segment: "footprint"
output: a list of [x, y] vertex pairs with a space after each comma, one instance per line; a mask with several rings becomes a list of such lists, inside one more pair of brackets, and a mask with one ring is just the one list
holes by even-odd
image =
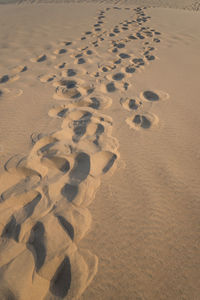
[[61, 100], [72, 99], [76, 99], [81, 97], [81, 94], [78, 89], [74, 88], [68, 89], [64, 87], [60, 86], [58, 87], [57, 87], [53, 97], [55, 98], [53, 99]]
[[[66, 75], [69, 77], [72, 77], [76, 75], [77, 75], [77, 71], [73, 69], [69, 69], [66, 71]], [[65, 76], [63, 74], [62, 72], [62, 76]]]
[[106, 84], [106, 88], [107, 92], [111, 93], [116, 91], [116, 88], [114, 82], [108, 82], [110, 83]]
[[73, 124], [74, 132], [74, 136], [72, 138], [73, 142], [78, 143], [81, 137], [86, 133], [87, 127], [88, 125], [91, 121], [92, 114], [89, 112], [85, 112], [83, 116], [79, 119], [78, 120], [74, 120]]
[[59, 222], [66, 232], [70, 237], [73, 241], [74, 239], [74, 229], [72, 225], [62, 216], [60, 215], [55, 216], [57, 217]]
[[54, 51], [54, 54], [58, 55], [67, 53], [67, 50], [63, 48], [59, 49], [58, 49]]
[[50, 283], [50, 291], [55, 297], [64, 298], [66, 297], [70, 288], [71, 284], [72, 276], [71, 271], [71, 267], [69, 258], [66, 256], [58, 268], [55, 274], [51, 280]]
[[18, 75], [11, 75], [13, 76], [6, 75], [2, 75], [4, 76], [0, 77], [0, 84], [3, 84], [9, 82], [13, 82], [19, 79], [21, 77]]
[[20, 89], [15, 89], [1, 88], [0, 91], [0, 100], [18, 97], [23, 94], [23, 91]]
[[169, 98], [169, 94], [165, 92], [158, 90], [153, 91], [151, 90], [147, 90], [140, 93], [140, 98], [145, 101], [148, 102], [155, 102], [163, 100], [167, 100]]
[[142, 104], [142, 102], [137, 98], [133, 99], [135, 98], [121, 98], [120, 101], [120, 103], [123, 107], [124, 108], [127, 110], [131, 111], [133, 110], [137, 110]]
[[20, 65], [12, 69], [12, 72], [15, 73], [20, 73], [24, 72], [28, 70], [28, 67], [23, 65]]
[[112, 79], [116, 81], [120, 81], [125, 78], [125, 77], [124, 73], [120, 72], [115, 74], [112, 76]]
[[33, 254], [33, 256], [35, 260], [36, 271], [38, 272], [43, 265], [45, 261], [46, 254], [45, 241], [45, 230], [44, 226], [42, 222], [38, 221], [33, 227], [31, 231], [31, 233], [29, 239], [27, 243], [27, 247]]
[[85, 59], [81, 57], [81, 58], [78, 59], [77, 62], [78, 65], [81, 65], [86, 63], [86, 60]]
[[50, 168], [55, 168], [65, 174], [66, 173], [70, 170], [70, 164], [68, 160], [63, 157], [56, 156], [52, 155], [48, 156], [49, 155], [44, 155], [46, 156], [42, 158], [41, 162]]
[[44, 75], [39, 77], [40, 81], [44, 83], [53, 81], [56, 77], [56, 75], [54, 74], [46, 74], [48, 75]]
[[46, 54], [43, 54], [35, 58], [31, 58], [31, 60], [30, 58], [31, 62], [43, 62], [47, 60], [47, 58]]
[[135, 73], [136, 69], [134, 66], [130, 65], [125, 68], [125, 72], [128, 74], [132, 74]]
[[148, 113], [144, 113], [142, 114], [137, 114], [128, 118], [127, 119], [126, 121], [128, 125], [132, 128], [136, 129], [136, 130], [140, 129], [144, 129], [145, 130], [150, 128], [158, 124], [158, 117], [153, 114]]
[[[36, 172], [32, 170], [24, 168], [19, 169], [14, 172], [13, 175], [13, 179], [15, 175], [18, 179], [15, 184], [11, 185], [12, 186], [5, 188], [7, 189], [3, 191], [0, 196], [0, 202], [2, 202], [6, 201], [10, 198], [14, 198], [19, 196], [24, 193], [26, 193], [31, 190], [38, 186], [41, 180], [40, 175]], [[11, 182], [12, 184], [12, 180], [10, 178]], [[12, 173], [10, 176], [11, 176], [12, 179]]]
[[91, 168], [90, 173], [93, 177], [97, 177], [108, 172], [111, 169], [115, 162], [117, 158], [117, 156], [116, 154], [109, 151], [100, 151], [91, 156]]
[[132, 40], [137, 40], [137, 38], [133, 35], [129, 35], [128, 38]]
[[120, 53], [119, 56], [121, 59], [126, 59], [130, 58], [130, 55], [126, 53]]
[[137, 68], [141, 66], [144, 66], [145, 64], [144, 60], [141, 58], [134, 58], [132, 61], [135, 65], [136, 69]]
[[56, 69], [63, 69], [65, 67], [66, 63], [64, 62], [55, 66]]
[[90, 156], [87, 154], [83, 152], [79, 152], [75, 158], [75, 162], [74, 166], [69, 175], [70, 181], [70, 183], [74, 185], [78, 185], [87, 178], [90, 172]]
[[0, 77], [0, 83], [5, 83], [9, 81], [9, 76], [8, 75], [4, 75]]
[[65, 46], [69, 46], [73, 44], [72, 43], [71, 41], [65, 41], [60, 43]]
[[1, 237], [11, 239], [11, 238], [18, 242], [20, 230], [20, 224], [17, 224], [16, 220], [14, 216], [12, 216], [10, 220], [6, 225], [3, 230], [2, 235], [1, 233]]
[[78, 193], [78, 186], [76, 185], [70, 184], [68, 183], [64, 185], [61, 191], [61, 193], [69, 202], [73, 202], [73, 201], [76, 197]]

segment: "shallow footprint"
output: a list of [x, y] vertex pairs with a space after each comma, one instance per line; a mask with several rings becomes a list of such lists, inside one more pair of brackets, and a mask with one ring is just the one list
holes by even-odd
[[124, 109], [131, 111], [133, 110], [137, 110], [142, 104], [142, 102], [137, 98], [121, 98], [120, 101], [120, 103]]
[[20, 89], [11, 89], [4, 88], [0, 89], [0, 100], [3, 99], [13, 98], [18, 97], [23, 94], [23, 91]]

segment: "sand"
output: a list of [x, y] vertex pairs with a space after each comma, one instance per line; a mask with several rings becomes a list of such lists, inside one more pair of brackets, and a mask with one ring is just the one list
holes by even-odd
[[200, 154], [199, 119], [200, 29], [199, 1], [153, 1], [81, 2], [70, 1], [63, 3], [27, 2], [23, 1], [0, 6], [0, 211], [0, 299], [41, 300], [65, 299], [70, 300], [136, 300], [200, 300], [200, 229], [199, 222], [200, 204], [199, 200]]

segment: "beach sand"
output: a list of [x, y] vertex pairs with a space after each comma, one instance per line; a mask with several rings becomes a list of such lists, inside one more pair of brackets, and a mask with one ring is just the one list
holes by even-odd
[[171, 1], [153, 0], [149, 1], [81, 2], [70, 1], [62, 3], [28, 2], [23, 1], [0, 6], [0, 258], [0, 299], [41, 300], [65, 299], [70, 300], [200, 300], [200, 225], [199, 221], [200, 207], [200, 139], [199, 135], [200, 121], [199, 81], [200, 75], [200, 1]]

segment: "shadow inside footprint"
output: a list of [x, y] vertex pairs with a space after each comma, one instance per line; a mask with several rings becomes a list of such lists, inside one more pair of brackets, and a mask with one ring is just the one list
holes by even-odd
[[[23, 193], [27, 192], [28, 188], [31, 184], [33, 181], [31, 180], [35, 178], [34, 177], [28, 176], [27, 177], [21, 180], [13, 186], [12, 186], [5, 191], [0, 195], [0, 203], [5, 201], [11, 197], [13, 196], [17, 196], [22, 194]], [[39, 180], [39, 177], [40, 176], [36, 175], [38, 178]]]
[[79, 64], [83, 64], [86, 63], [85, 59], [83, 58], [79, 58], [77, 63]]
[[14, 216], [12, 216], [10, 220], [6, 225], [3, 230], [1, 237], [11, 238], [15, 240], [16, 241], [18, 241], [20, 231], [21, 227], [21, 226], [19, 223], [18, 225]]
[[40, 56], [37, 60], [37, 62], [42, 62], [46, 60], [47, 58], [47, 56], [45, 55]]
[[130, 55], [129, 55], [125, 53], [121, 53], [119, 54], [120, 58], [125, 59], [130, 58]]
[[117, 155], [115, 154], [113, 154], [111, 158], [107, 164], [103, 169], [103, 173], [106, 173], [110, 170], [114, 163], [117, 158]]
[[136, 101], [135, 99], [130, 99], [129, 101], [129, 105], [128, 103], [130, 109], [135, 110], [137, 110], [139, 106]]
[[51, 156], [46, 158], [51, 161], [55, 167], [61, 171], [61, 172], [66, 173], [68, 172], [70, 168], [70, 164], [69, 164], [68, 160], [65, 159], [65, 158], [53, 156], [53, 157]]
[[25, 205], [23, 209], [24, 211], [24, 220], [21, 220], [21, 223], [26, 219], [32, 215], [35, 209], [35, 208], [42, 198], [42, 196], [39, 192], [38, 195], [30, 202]]
[[27, 244], [27, 248], [32, 252], [35, 260], [36, 271], [39, 271], [42, 266], [43, 266], [45, 259], [46, 255], [45, 242], [45, 236], [44, 238], [45, 232], [44, 224], [38, 221], [33, 227]]
[[59, 82], [61, 85], [66, 87], [67, 89], [71, 89], [76, 87], [77, 83], [77, 82], [73, 80], [69, 80], [61, 79]]
[[133, 124], [134, 123], [141, 126], [143, 129], [147, 129], [151, 127], [151, 123], [145, 116], [137, 115], [136, 115], [133, 120]]
[[135, 72], [137, 70], [133, 67], [130, 66], [126, 67], [125, 71], [127, 71], [125, 72], [131, 74]]
[[60, 49], [58, 52], [58, 54], [63, 54], [67, 52], [67, 50], [65, 49]]
[[122, 49], [120, 48], [125, 48], [125, 44], [124, 43], [120, 43], [116, 45], [118, 47], [116, 48]]
[[141, 66], [145, 65], [145, 63], [143, 59], [141, 58], [135, 58], [131, 61], [134, 61], [132, 62], [138, 65]]
[[137, 40], [137, 38], [135, 36], [131, 35], [129, 35], [128, 38], [133, 40]]
[[145, 91], [144, 93], [143, 91], [143, 95], [145, 98], [146, 99], [150, 101], [158, 101], [160, 99], [158, 95], [154, 92], [150, 91]]
[[51, 149], [55, 144], [57, 142], [54, 142], [47, 144], [40, 148], [37, 152], [38, 156], [39, 155], [42, 153], [44, 155], [48, 155], [46, 156], [50, 155], [54, 155], [58, 152], [57, 151], [56, 149]]
[[7, 75], [5, 75], [0, 78], [0, 83], [5, 83], [9, 80], [9, 76]]
[[62, 216], [60, 215], [58, 215], [57, 218], [59, 222], [63, 228], [65, 230], [72, 240], [74, 239], [74, 229], [72, 225]]
[[114, 62], [116, 64], [120, 64], [121, 63], [121, 59], [119, 59]]
[[91, 119], [92, 115], [90, 112], [86, 112], [79, 120], [74, 121], [73, 126], [74, 124], [74, 131], [75, 135], [72, 138], [72, 139], [74, 143], [78, 143], [80, 139], [86, 132], [87, 125], [89, 124]]
[[60, 265], [57, 270], [55, 274], [51, 280], [50, 285], [50, 292], [57, 297], [61, 298], [61, 299], [66, 297], [70, 288], [71, 284], [71, 268], [70, 261], [68, 257], [65, 257], [65, 258]]
[[58, 112], [57, 116], [61, 117], [61, 118], [66, 116], [66, 114], [68, 110], [68, 108], [66, 108], [64, 109], [59, 112]]
[[106, 90], [109, 92], [115, 92], [116, 90], [116, 88], [113, 82], [111, 82], [106, 85]]
[[66, 183], [68, 184], [65, 184], [63, 188], [61, 190], [61, 194], [70, 202], [72, 202], [75, 198], [78, 193], [78, 186], [76, 185], [70, 184]]
[[100, 101], [95, 97], [91, 97], [90, 99], [92, 102], [93, 103], [89, 104], [89, 108], [90, 107], [94, 109], [99, 109], [100, 105]]
[[[3, 230], [1, 237], [7, 238], [11, 238], [18, 242], [19, 240], [19, 236], [21, 228], [21, 224], [16, 223], [16, 219], [13, 215], [10, 220], [6, 225]], [[21, 218], [20, 223], [23, 223], [26, 219], [32, 215], [35, 208], [41, 199], [42, 197], [40, 193], [32, 200], [32, 201], [25, 205], [23, 209], [19, 212], [21, 213]]]
[[68, 69], [67, 71], [67, 75], [68, 77], [72, 77], [76, 75], [77, 74], [75, 70], [73, 69]]
[[121, 72], [114, 74], [112, 78], [116, 81], [120, 81], [126, 76]]
[[90, 156], [87, 154], [83, 152], [80, 152], [76, 157], [74, 166], [70, 173], [69, 178], [70, 176], [71, 183], [75, 184], [79, 184], [88, 177], [88, 176], [90, 172]]

